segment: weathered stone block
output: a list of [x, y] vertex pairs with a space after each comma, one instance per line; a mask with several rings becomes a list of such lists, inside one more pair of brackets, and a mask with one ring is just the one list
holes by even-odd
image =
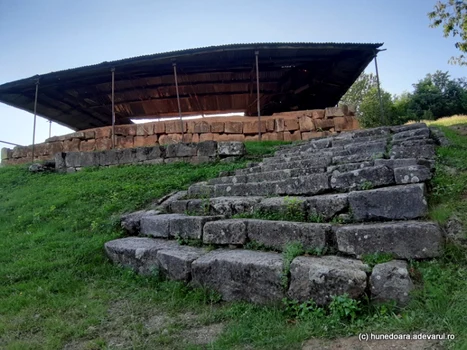
[[279, 133], [273, 132], [269, 132], [262, 135], [262, 140], [265, 141], [283, 141], [284, 139], [283, 132], [277, 132]]
[[234, 141], [230, 142], [218, 142], [217, 144], [218, 150], [218, 154], [221, 156], [241, 156], [245, 154], [246, 152], [245, 145], [241, 142], [237, 142]]
[[124, 149], [126, 148], [130, 148], [134, 147], [133, 138], [133, 136], [116, 136], [116, 148]]
[[159, 240], [147, 238], [135, 237], [127, 237], [129, 238], [118, 239], [105, 243], [105, 250], [108, 256], [113, 262], [132, 269], [136, 272], [145, 275], [150, 275], [156, 272], [159, 267], [157, 256], [158, 251], [165, 248], [176, 247], [177, 243], [173, 241]]
[[284, 119], [284, 129], [288, 131], [292, 131], [299, 130], [299, 126], [298, 121], [297, 119]]
[[84, 152], [90, 152], [95, 150], [96, 148], [96, 141], [93, 139], [89, 139], [91, 140], [83, 141], [80, 144], [80, 150]]
[[319, 109], [315, 109], [317, 110], [311, 110], [311, 114], [313, 119], [324, 119], [325, 115], [325, 110]]
[[247, 227], [244, 220], [233, 219], [231, 220], [224, 220], [209, 222], [204, 225], [203, 234], [203, 243], [208, 244], [233, 245], [241, 245], [245, 244], [247, 236], [247, 232], [246, 231]]
[[110, 150], [112, 147], [112, 140], [109, 138], [99, 138], [97, 139], [96, 140], [96, 150], [101, 151], [106, 150]]
[[376, 159], [374, 160], [374, 164], [375, 166], [379, 166], [381, 165], [386, 166], [392, 169], [401, 167], [405, 167], [414, 166], [418, 164], [416, 158], [409, 158], [405, 159]]
[[435, 156], [435, 146], [432, 144], [424, 144], [426, 145], [421, 145], [407, 146], [403, 145], [397, 146], [393, 146], [391, 152], [391, 159], [406, 158], [422, 158], [433, 159]]
[[348, 211], [348, 194], [332, 194], [330, 195], [323, 195], [306, 198], [306, 206], [308, 213], [308, 217], [319, 217], [325, 220], [331, 219], [340, 213], [344, 213]]
[[177, 144], [169, 144], [166, 148], [166, 157], [168, 158], [181, 157], [187, 157], [196, 156], [197, 154], [197, 144], [192, 143], [188, 144], [184, 143], [179, 143]]
[[404, 259], [416, 259], [433, 258], [439, 256], [441, 253], [443, 242], [443, 234], [439, 226], [432, 222], [405, 221], [401, 222], [393, 222], [373, 224], [349, 225], [335, 228], [338, 250], [344, 253], [353, 255], [359, 257], [364, 254], [387, 253], [393, 254], [395, 258]]
[[255, 197], [251, 196], [249, 197], [222, 197], [212, 198], [210, 201], [210, 215], [224, 215], [229, 217], [236, 214], [247, 213], [252, 213], [255, 206], [263, 197]]
[[157, 259], [159, 271], [160, 272], [172, 280], [183, 281], [187, 282], [191, 280], [191, 269], [192, 262], [208, 252], [206, 249], [187, 246], [175, 246], [168, 249], [162, 249], [157, 251], [156, 259]]
[[335, 127], [334, 120], [335, 119], [316, 119], [314, 121], [316, 129], [326, 130]]
[[395, 183], [393, 170], [384, 166], [375, 166], [373, 167], [368, 167], [343, 173], [336, 173], [332, 174], [330, 181], [331, 188], [338, 190], [342, 190], [346, 191], [371, 187], [377, 187], [394, 184]]
[[218, 250], [207, 253], [192, 263], [192, 280], [194, 285], [210, 288], [219, 292], [224, 300], [229, 301], [243, 300], [255, 303], [264, 304], [279, 302], [284, 296], [284, 294], [281, 282], [283, 260], [280, 254], [267, 252], [240, 250]]
[[137, 157], [138, 153], [137, 149], [131, 148], [129, 149], [125, 149], [117, 150], [116, 152], [118, 160], [118, 164], [131, 164], [137, 162], [138, 158]]
[[187, 132], [187, 126], [186, 122], [174, 121], [170, 121], [172, 122], [164, 122], [165, 124], [165, 132], [168, 134], [180, 134], [182, 133], [182, 129], [183, 127], [183, 132]]
[[182, 135], [180, 134], [172, 134], [168, 135], [163, 135], [159, 136], [159, 144], [164, 145], [166, 145], [180, 142], [182, 139]]
[[[258, 121], [254, 121], [250, 122], [243, 122], [243, 133], [246, 134], [258, 134], [259, 130], [259, 125]], [[266, 124], [263, 120], [261, 123], [261, 133], [266, 133]]]
[[326, 245], [326, 239], [331, 230], [331, 226], [327, 224], [302, 223], [282, 221], [254, 220], [250, 219], [245, 221], [247, 225], [248, 238], [253, 241], [260, 243], [269, 248], [280, 250], [284, 250], [289, 243], [296, 242], [301, 243], [303, 248], [307, 250], [320, 249], [324, 249]]
[[146, 123], [142, 124], [137, 124], [136, 127], [136, 135], [139, 136], [146, 136], [153, 135], [154, 133], [154, 124], [150, 123]]
[[395, 186], [366, 191], [351, 192], [348, 197], [351, 211], [355, 220], [360, 221], [395, 220], [404, 220], [422, 217], [427, 214], [427, 202], [425, 198], [425, 188], [424, 184], [415, 184], [417, 185]]
[[227, 134], [242, 134], [243, 132], [243, 123], [241, 122], [225, 122], [224, 131]]
[[204, 226], [207, 222], [220, 219], [219, 217], [211, 216], [179, 216], [171, 219], [170, 224], [170, 237], [176, 237], [194, 239], [202, 239], [203, 229]]
[[202, 122], [194, 122], [194, 132], [192, 133], [210, 133], [211, 131], [211, 127], [209, 123], [204, 121], [200, 121]]
[[414, 285], [409, 275], [407, 262], [398, 260], [394, 260], [386, 263], [378, 264], [374, 267], [370, 277], [371, 295], [371, 299], [376, 302], [388, 302], [395, 301], [400, 306], [405, 306], [409, 301], [409, 293], [414, 289]]
[[135, 159], [138, 161], [144, 161], [158, 159], [164, 156], [163, 151], [163, 149], [159, 146], [154, 146], [150, 147], [143, 147], [136, 149], [135, 154]]
[[330, 189], [329, 182], [329, 178], [328, 174], [317, 174], [313, 175], [305, 176], [284, 180], [279, 182], [275, 185], [275, 193], [278, 195], [313, 195], [321, 193], [326, 191]]
[[6, 160], [10, 158], [10, 153], [11, 153], [9, 149], [7, 148], [2, 148], [1, 151], [1, 157], [0, 159], [3, 160], [1, 161]]
[[213, 134], [218, 136], [216, 141], [227, 141], [244, 142], [245, 140], [245, 135], [241, 134]]
[[413, 166], [400, 167], [394, 168], [394, 172], [395, 178], [397, 184], [403, 184], [423, 182], [427, 180], [431, 179], [432, 175], [430, 169], [424, 166], [418, 165], [411, 165]]
[[407, 139], [418, 138], [428, 138], [430, 135], [430, 130], [425, 126], [424, 128], [420, 128], [409, 130], [404, 131], [396, 133], [393, 136], [393, 140], [395, 141]]
[[154, 124], [153, 122], [154, 129], [154, 133], [157, 134], [162, 134], [166, 133], [165, 122], [155, 122]]
[[180, 214], [161, 214], [159, 215], [153, 215], [145, 216], [141, 217], [140, 222], [140, 232], [142, 235], [155, 237], [160, 238], [168, 238], [170, 235], [170, 225], [173, 220], [177, 218], [183, 219], [188, 216]]
[[297, 141], [301, 140], [301, 133], [298, 131], [294, 132], [296, 133], [291, 133], [288, 131], [284, 131], [283, 133], [284, 141], [288, 141], [290, 142]]
[[270, 119], [265, 121], [266, 127], [266, 131], [269, 132], [274, 132], [275, 130], [275, 121], [274, 119]]
[[275, 120], [275, 131], [278, 132], [284, 132], [285, 130], [285, 124], [284, 119], [280, 118], [279, 118]]
[[205, 133], [203, 134], [199, 134], [199, 140], [200, 142], [209, 141], [213, 141], [214, 139], [214, 134], [212, 133]]
[[345, 115], [345, 114], [341, 107], [330, 107], [325, 109], [325, 118], [344, 117]]
[[363, 295], [367, 286], [367, 278], [366, 271], [369, 269], [367, 265], [358, 260], [349, 259], [335, 256], [326, 256], [322, 257], [298, 257], [293, 260], [290, 267], [291, 279], [290, 286], [287, 294], [289, 298], [303, 302], [313, 299], [318, 305], [325, 305], [330, 303], [333, 296], [348, 294], [350, 298], [356, 299]]
[[217, 155], [217, 143], [214, 141], [205, 141], [197, 144], [197, 155], [200, 156], [216, 157]]
[[111, 138], [112, 132], [112, 128], [110, 127], [102, 127], [94, 130], [95, 132], [95, 137], [96, 139], [105, 138]]
[[310, 131], [315, 130], [315, 127], [311, 117], [303, 116], [298, 119], [299, 121], [300, 132], [301, 131]]
[[188, 190], [188, 196], [192, 198], [206, 198], [210, 197], [215, 194], [214, 193], [214, 186], [210, 186], [205, 182], [201, 182], [190, 186]]
[[[63, 143], [63, 151], [66, 152], [75, 152], [79, 151], [79, 147], [81, 140], [77, 138], [74, 138], [70, 140], [65, 140]], [[16, 150], [16, 146], [15, 149], [13, 150]], [[14, 156], [15, 158], [15, 155]]]
[[142, 210], [140, 211], [134, 212], [122, 215], [120, 223], [122, 228], [130, 235], [138, 235], [140, 231], [140, 221], [143, 216], [148, 216], [157, 215], [161, 212], [153, 210], [146, 211], [148, 210]]
[[211, 132], [214, 133], [223, 133], [224, 131], [224, 122], [212, 122], [211, 125]]

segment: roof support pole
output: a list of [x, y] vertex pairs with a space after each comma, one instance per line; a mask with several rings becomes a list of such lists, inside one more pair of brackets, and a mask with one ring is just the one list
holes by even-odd
[[115, 68], [111, 68], [112, 78], [112, 85], [111, 89], [112, 89], [111, 93], [112, 115], [112, 135], [111, 139], [112, 149], [114, 149], [116, 144], [115, 135], [115, 103], [114, 99], [115, 79]]
[[181, 130], [182, 138], [182, 143], [184, 140], [184, 131], [182, 118], [182, 114], [180, 101], [178, 85], [177, 72], [177, 65], [175, 62], [173, 63], [174, 75], [175, 83], [177, 99], [178, 109], [180, 121]]
[[259, 74], [259, 65], [258, 61], [259, 51], [255, 51], [256, 72], [256, 80], [257, 100], [257, 104], [258, 124], [258, 137], [260, 142], [262, 140], [261, 129], [261, 120], [260, 101], [260, 93]]
[[38, 92], [39, 84], [39, 79], [37, 79], [36, 82], [35, 96], [34, 107], [34, 112], [33, 131], [32, 151], [32, 162], [34, 162], [35, 154], [35, 139], [36, 129], [37, 109]]
[[378, 93], [380, 108], [381, 118], [381, 124], [384, 125], [385, 121], [383, 105], [382, 98], [381, 90], [380, 85], [379, 74], [377, 60], [377, 51], [375, 51], [374, 59], [375, 63], [376, 76], [377, 80]]
[[52, 124], [52, 120], [49, 120], [49, 139], [51, 136], [51, 130]]

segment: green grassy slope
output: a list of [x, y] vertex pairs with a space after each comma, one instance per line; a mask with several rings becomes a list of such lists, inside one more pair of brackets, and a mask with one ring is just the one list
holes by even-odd
[[[424, 284], [414, 296], [414, 302], [402, 311], [387, 305], [375, 308], [362, 301], [357, 305], [338, 299], [331, 309], [316, 309], [309, 304], [263, 307], [240, 303], [219, 303], [217, 294], [201, 290], [193, 290], [180, 283], [161, 281], [154, 277], [142, 277], [112, 265], [106, 258], [103, 251], [104, 242], [123, 235], [117, 224], [119, 214], [144, 207], [152, 200], [172, 191], [185, 188], [191, 183], [216, 176], [219, 171], [232, 169], [243, 164], [193, 166], [185, 164], [132, 166], [85, 170], [74, 174], [30, 174], [22, 167], [0, 168], [0, 349], [90, 349], [203, 349], [196, 345], [187, 345], [193, 338], [190, 329], [197, 333], [213, 325], [220, 325], [223, 330], [209, 349], [240, 349], [248, 346], [259, 349], [299, 349], [303, 341], [314, 336], [325, 337], [348, 336], [359, 332], [388, 333], [424, 332], [453, 333], [457, 341], [449, 343], [450, 348], [465, 349], [467, 345], [467, 251], [450, 245], [444, 257], [430, 262], [414, 262], [411, 267], [415, 277], [423, 276]], [[451, 168], [440, 167], [433, 182], [434, 195], [431, 200], [431, 216], [444, 222], [454, 212], [467, 226], [466, 209], [467, 177], [467, 140], [447, 128], [446, 134], [454, 142], [453, 146], [438, 149], [440, 162]], [[271, 144], [266, 147], [247, 146], [257, 154], [268, 154]], [[345, 317], [345, 311], [355, 312], [356, 317]]]

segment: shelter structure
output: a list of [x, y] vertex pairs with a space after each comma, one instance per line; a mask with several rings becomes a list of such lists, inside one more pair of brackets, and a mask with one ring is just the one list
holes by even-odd
[[177, 118], [190, 115], [204, 115], [217, 113], [244, 112], [246, 116], [270, 115], [274, 113], [298, 110], [317, 109], [334, 106], [376, 55], [381, 44], [337, 43], [256, 43], [252, 44], [235, 44], [191, 49], [141, 56], [34, 76], [0, 85], [0, 102], [38, 115], [76, 130], [83, 130], [115, 124], [132, 124], [132, 119]]

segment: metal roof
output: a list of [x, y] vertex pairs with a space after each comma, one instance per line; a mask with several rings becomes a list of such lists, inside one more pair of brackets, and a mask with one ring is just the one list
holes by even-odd
[[115, 67], [115, 107], [117, 124], [131, 124], [130, 118], [178, 117], [178, 112], [172, 63], [177, 62], [181, 106], [183, 115], [190, 115], [240, 111], [250, 115], [256, 115], [255, 51], [259, 51], [260, 91], [261, 111], [263, 115], [298, 109], [322, 108], [335, 105], [372, 59], [382, 44], [338, 43], [254, 43], [214, 46], [147, 55], [43, 74], [0, 85], [0, 102], [28, 111], [33, 112], [36, 82], [39, 78], [39, 89], [37, 111], [38, 115], [78, 130], [110, 125], [112, 120], [111, 99], [111, 69]]

